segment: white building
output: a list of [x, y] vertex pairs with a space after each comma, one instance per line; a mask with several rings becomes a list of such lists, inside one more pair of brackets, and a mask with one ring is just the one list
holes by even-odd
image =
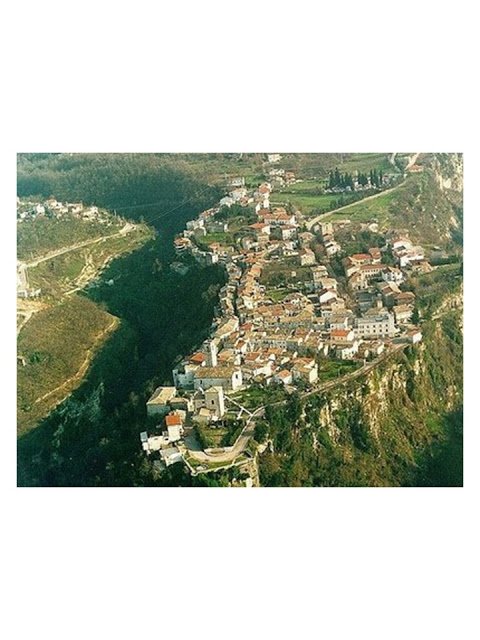
[[166, 387], [162, 386], [156, 389], [153, 394], [147, 402], [147, 415], [151, 416], [154, 415], [166, 415], [169, 411], [169, 402], [176, 394], [176, 388], [173, 386]]
[[292, 369], [293, 381], [302, 380], [306, 382], [311, 384], [315, 382], [318, 378], [318, 366], [313, 358], [298, 358], [295, 362]]
[[416, 344], [422, 340], [422, 332], [418, 329], [414, 329], [407, 334], [408, 339], [412, 344]]
[[283, 369], [279, 371], [273, 376], [273, 380], [278, 383], [285, 385], [291, 385], [293, 381], [293, 379], [292, 372], [286, 369]]
[[178, 448], [174, 447], [163, 449], [159, 452], [162, 460], [167, 467], [177, 462], [182, 462], [182, 456]]
[[165, 424], [167, 429], [168, 439], [170, 443], [179, 441], [182, 437], [184, 432], [182, 419], [178, 412], [172, 412], [165, 417]]
[[267, 158], [269, 163], [276, 163], [280, 161], [282, 157], [280, 154], [276, 153], [270, 153], [272, 154], [267, 154]]
[[331, 256], [334, 255], [339, 252], [341, 248], [340, 244], [335, 241], [330, 241], [324, 244], [327, 256]]
[[367, 313], [364, 317], [356, 318], [354, 331], [356, 338], [370, 338], [393, 337], [397, 332], [392, 314], [388, 312], [380, 313], [376, 310], [371, 310], [375, 312], [371, 314]]
[[232, 197], [228, 196], [223, 197], [219, 202], [220, 206], [224, 206], [231, 207], [235, 202], [235, 201]]
[[299, 252], [300, 262], [301, 266], [309, 266], [314, 265], [316, 261], [314, 252], [310, 249], [306, 248], [305, 249], [301, 249]]
[[342, 360], [347, 360], [351, 359], [358, 353], [359, 345], [359, 340], [353, 340], [353, 341], [338, 345], [336, 347], [335, 353], [337, 357]]
[[333, 300], [337, 299], [337, 295], [336, 292], [328, 289], [323, 289], [319, 292], [318, 297], [320, 305], [321, 304], [325, 304], [332, 301]]
[[401, 270], [395, 267], [386, 266], [381, 275], [383, 281], [390, 283], [393, 282], [398, 284], [403, 282], [404, 278], [403, 274]]

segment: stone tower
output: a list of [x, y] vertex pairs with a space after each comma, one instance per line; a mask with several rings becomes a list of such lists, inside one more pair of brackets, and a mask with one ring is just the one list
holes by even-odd
[[209, 367], [217, 367], [217, 359], [218, 349], [216, 344], [214, 340], [210, 340], [206, 342], [206, 365]]
[[225, 413], [224, 396], [223, 388], [220, 386], [213, 386], [205, 391], [205, 407], [210, 410], [217, 419], [221, 419]]

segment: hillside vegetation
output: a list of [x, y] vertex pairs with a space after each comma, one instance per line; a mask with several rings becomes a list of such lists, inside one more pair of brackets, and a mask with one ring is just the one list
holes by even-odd
[[32, 317], [20, 333], [18, 340], [18, 352], [24, 359], [25, 365], [19, 364], [17, 368], [18, 432], [23, 433], [33, 426], [70, 392], [80, 384], [82, 377], [93, 357], [95, 350], [99, 345], [117, 325], [117, 319], [83, 296], [73, 295], [72, 297], [53, 307], [40, 311]]
[[[120, 319], [120, 325], [97, 353], [83, 383], [45, 419], [18, 440], [18, 481], [20, 485], [49, 486], [169, 486], [226, 484], [223, 475], [192, 478], [177, 464], [157, 478], [139, 448], [139, 434], [148, 424], [144, 402], [155, 387], [170, 381], [172, 364], [198, 346], [209, 333], [220, 286], [226, 281], [221, 266], [202, 268], [192, 263], [186, 277], [173, 273], [168, 267], [174, 256], [171, 240], [185, 222], [216, 202], [221, 189], [208, 186], [197, 161], [167, 157], [121, 155], [113, 158], [95, 154], [90, 167], [88, 156], [72, 157], [64, 155], [19, 158], [20, 185], [24, 192], [51, 194], [60, 199], [90, 201], [101, 206], [123, 206], [125, 215], [150, 221], [159, 232], [153, 241], [107, 265], [101, 284], [87, 292], [92, 302]], [[461, 401], [462, 371], [462, 340], [460, 311], [446, 309], [438, 319], [433, 317], [444, 291], [439, 285], [434, 302], [425, 304], [425, 317], [424, 344], [383, 365], [363, 379], [339, 389], [309, 398], [306, 403], [294, 395], [286, 406], [270, 409], [255, 436], [271, 442], [260, 458], [260, 479], [265, 486], [461, 485], [462, 458]], [[430, 176], [412, 176], [412, 190], [389, 216], [396, 227], [402, 227], [404, 204], [412, 208], [406, 215], [414, 215], [419, 234], [423, 224], [432, 239], [437, 237], [436, 220], [417, 198], [416, 188], [436, 188], [428, 181], [432, 176], [438, 188], [435, 198], [443, 196], [447, 203], [438, 217], [451, 234], [447, 217], [455, 214], [456, 195], [442, 189], [434, 171]], [[211, 159], [218, 171], [222, 162], [234, 176], [243, 162], [262, 167], [262, 158], [229, 158]], [[411, 285], [422, 292], [428, 290], [420, 279]], [[458, 277], [447, 285], [454, 293]], [[452, 234], [444, 242], [456, 242]], [[334, 167], [339, 157], [332, 157]]]
[[[217, 266], [203, 269], [193, 264], [187, 276], [182, 277], [168, 269], [173, 257], [172, 237], [190, 219], [217, 201], [218, 193], [196, 177], [188, 168], [185, 172], [178, 167], [158, 168], [158, 159], [153, 161], [153, 167], [144, 171], [151, 159], [140, 156], [96, 156], [90, 165], [88, 156], [72, 157], [72, 167], [68, 156], [19, 157], [20, 185], [24, 193], [37, 191], [63, 200], [88, 202], [89, 196], [96, 205], [106, 207], [115, 202], [129, 208], [124, 215], [130, 218], [150, 220], [158, 232], [155, 238], [135, 251], [119, 257], [107, 266], [100, 285], [86, 292], [94, 309], [116, 316], [121, 321], [117, 329], [97, 352], [80, 386], [33, 429], [23, 431], [18, 440], [18, 484], [23, 485], [79, 486], [106, 485], [132, 486], [152, 483], [153, 479], [139, 447], [138, 434], [146, 425], [145, 401], [154, 387], [169, 380], [174, 361], [197, 346], [208, 335], [219, 290], [225, 279], [223, 270]], [[94, 199], [95, 184], [100, 180], [113, 186]], [[114, 189], [124, 180], [123, 189]], [[150, 205], [136, 207], [142, 202]]]
[[[29, 281], [32, 287], [40, 287], [42, 291], [42, 300], [55, 301], [63, 294], [87, 286], [95, 286], [94, 279], [98, 277], [104, 267], [112, 260], [121, 255], [137, 249], [155, 236], [153, 230], [146, 225], [138, 225], [127, 234], [106, 238], [102, 240], [51, 258], [28, 269]], [[104, 230], [104, 233], [114, 233], [114, 231]]]
[[113, 220], [108, 225], [95, 221], [87, 221], [69, 217], [61, 220], [39, 217], [34, 220], [17, 224], [17, 255], [19, 259], [27, 261], [46, 254], [50, 252], [70, 245], [75, 242], [80, 242], [113, 234], [121, 229], [123, 223]]
[[167, 158], [159, 154], [19, 154], [17, 165], [17, 187], [19, 196], [42, 195], [46, 197], [52, 195], [61, 201], [82, 202], [89, 205], [96, 205], [119, 213], [133, 219], [143, 219], [147, 222], [159, 221], [159, 228], [165, 231], [174, 225], [175, 213], [196, 212], [219, 199], [221, 192], [215, 187], [209, 187], [200, 172], [178, 158]]
[[362, 382], [309, 398], [306, 403], [294, 398], [284, 407], [274, 407], [267, 411], [266, 423], [271, 446], [260, 458], [260, 474], [262, 485], [271, 486], [416, 486], [420, 485], [461, 486], [463, 482], [461, 392], [462, 368], [462, 338], [457, 326], [458, 318], [447, 316], [440, 323], [425, 325], [425, 344], [418, 350], [411, 349], [394, 361], [386, 363], [376, 369]]

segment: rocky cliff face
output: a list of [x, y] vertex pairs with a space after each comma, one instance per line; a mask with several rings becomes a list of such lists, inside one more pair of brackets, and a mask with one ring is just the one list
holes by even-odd
[[[417, 483], [423, 458], [434, 445], [446, 437], [445, 418], [462, 405], [462, 339], [460, 326], [461, 312], [457, 309], [448, 312], [424, 328], [424, 342], [394, 356], [368, 374], [363, 380], [334, 390], [324, 395], [319, 410], [307, 407], [306, 416], [311, 425], [318, 424], [317, 431], [324, 432], [323, 437], [317, 433], [316, 447], [320, 455], [326, 432], [328, 439], [337, 450], [344, 465], [356, 465], [364, 471], [352, 483], [380, 485], [412, 485]], [[338, 479], [351, 475], [341, 473]]]
[[463, 155], [458, 153], [450, 154], [434, 154], [431, 163], [435, 178], [441, 190], [446, 191], [451, 190], [460, 193], [463, 189]]
[[[461, 431], [462, 381], [462, 355], [461, 308], [445, 309], [437, 319], [425, 322], [423, 326], [424, 341], [392, 356], [364, 377], [307, 399], [300, 417], [293, 424], [288, 410], [278, 411], [269, 419], [271, 442], [270, 450], [260, 456], [260, 475], [263, 486], [405, 486], [462, 484], [462, 438]], [[450, 444], [452, 415], [455, 419], [454, 444]], [[440, 454], [446, 458], [442, 465], [437, 464]], [[446, 480], [445, 469], [450, 474]]]

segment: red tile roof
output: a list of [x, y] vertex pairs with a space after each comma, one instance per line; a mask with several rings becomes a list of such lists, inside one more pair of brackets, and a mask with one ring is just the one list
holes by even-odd
[[170, 414], [165, 417], [165, 422], [167, 427], [172, 426], [181, 426], [182, 422], [180, 416], [176, 414]]
[[206, 357], [204, 353], [198, 352], [189, 357], [189, 361], [193, 363], [197, 363], [199, 364], [203, 363], [206, 359]]
[[350, 258], [356, 261], [360, 261], [371, 260], [371, 255], [363, 253], [359, 253], [361, 254], [353, 254]]
[[351, 330], [349, 328], [348, 330], [344, 329], [336, 329], [331, 331], [331, 336], [334, 337], [346, 337], [349, 335]]

